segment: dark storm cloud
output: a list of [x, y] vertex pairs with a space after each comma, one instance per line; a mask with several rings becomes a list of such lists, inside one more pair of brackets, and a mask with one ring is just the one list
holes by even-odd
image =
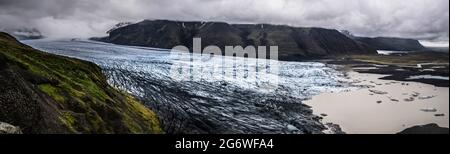
[[449, 0], [444, 0], [0, 0], [0, 27], [6, 28], [17, 27], [35, 27], [39, 29], [45, 34], [52, 37], [86, 37], [98, 35], [103, 35], [106, 30], [116, 23], [122, 21], [131, 21], [135, 22], [145, 19], [199, 20], [208, 21], [224, 21], [234, 23], [263, 23], [282, 24], [294, 26], [314, 26], [339, 29], [347, 29], [358, 35], [371, 36], [392, 36], [443, 40], [448, 41], [449, 31]]

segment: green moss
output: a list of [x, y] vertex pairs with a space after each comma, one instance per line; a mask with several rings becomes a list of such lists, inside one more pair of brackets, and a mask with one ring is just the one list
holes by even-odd
[[108, 85], [106, 78], [102, 73], [100, 68], [94, 64], [89, 62], [42, 52], [21, 44], [13, 39], [6, 37], [0, 33], [0, 54], [7, 58], [9, 64], [16, 66], [29, 72], [53, 81], [58, 84], [47, 83], [43, 83], [37, 86], [40, 91], [52, 98], [61, 104], [56, 105], [60, 111], [59, 119], [71, 132], [92, 133], [163, 133], [159, 125], [158, 119], [154, 113], [133, 98], [127, 94], [122, 93]]
[[130, 96], [127, 95], [127, 104], [129, 104], [131, 109], [131, 111], [133, 111], [138, 114], [140, 115], [138, 116], [144, 117], [143, 122], [149, 130], [148, 132], [157, 133], [163, 133], [163, 130], [160, 128], [159, 121], [155, 113], [144, 106], [136, 100]]
[[110, 131], [106, 130], [105, 122], [102, 119], [96, 112], [88, 112], [87, 114], [87, 118], [89, 123], [91, 127], [91, 130], [89, 130], [93, 133], [98, 132], [108, 132]]
[[131, 131], [131, 133], [135, 134], [142, 133], [143, 131], [139, 125], [135, 122], [133, 120], [130, 116], [126, 115], [127, 116], [124, 116], [122, 120], [127, 128]]
[[64, 102], [65, 100], [65, 98], [59, 94], [58, 89], [59, 88], [56, 88], [51, 85], [47, 84], [43, 84], [38, 86], [40, 90], [41, 90], [49, 96], [51, 97], [58, 102]]
[[72, 132], [77, 132], [75, 128], [73, 127], [76, 125], [76, 121], [75, 119], [70, 112], [65, 112], [61, 113], [60, 119], [63, 124]]

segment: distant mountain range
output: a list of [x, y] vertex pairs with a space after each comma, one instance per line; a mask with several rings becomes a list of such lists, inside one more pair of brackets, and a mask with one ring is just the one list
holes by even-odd
[[341, 33], [354, 40], [368, 45], [377, 50], [381, 50], [402, 51], [421, 51], [426, 49], [418, 40], [405, 38], [385, 37], [372, 37], [374, 38], [368, 37], [362, 37], [353, 35], [351, 32], [344, 30]]
[[109, 36], [102, 38], [93, 38], [97, 40], [116, 44], [127, 45], [143, 46], [169, 49], [179, 45], [183, 45], [192, 49], [192, 38], [197, 37], [202, 39], [202, 48], [211, 45], [215, 45], [224, 49], [225, 46], [279, 46], [279, 60], [295, 60], [334, 54], [373, 54], [377, 51], [366, 44], [350, 39], [336, 30], [319, 28], [302, 28], [279, 25], [259, 24], [229, 24], [221, 22], [186, 22], [162, 20], [146, 20], [138, 23], [125, 26], [109, 31]]
[[44, 37], [40, 31], [38, 29], [34, 28], [19, 28], [17, 29], [5, 29], [0, 31], [4, 31], [14, 36], [16, 39], [21, 40], [39, 39], [45, 38]]
[[369, 45], [369, 46], [373, 47], [378, 50], [383, 50], [404, 51], [420, 51], [425, 49], [425, 47], [421, 45], [419, 41], [418, 40], [401, 38], [378, 37], [373, 38], [365, 37], [356, 37], [355, 40], [362, 42]]
[[192, 49], [192, 37], [202, 38], [202, 47], [213, 45], [219, 46], [223, 50], [225, 46], [279, 46], [279, 60], [297, 60], [331, 55], [350, 54], [376, 54], [378, 50], [414, 51], [425, 49], [417, 40], [400, 38], [396, 38], [378, 37], [374, 38], [349, 36], [350, 33], [340, 32], [334, 29], [294, 27], [282, 25], [258, 24], [231, 24], [220, 22], [189, 22], [162, 20], [145, 20], [141, 22], [133, 24], [129, 23], [125, 24], [121, 24], [108, 32], [109, 36], [100, 38], [91, 38], [94, 40], [123, 45], [141, 46], [170, 49], [181, 44]]

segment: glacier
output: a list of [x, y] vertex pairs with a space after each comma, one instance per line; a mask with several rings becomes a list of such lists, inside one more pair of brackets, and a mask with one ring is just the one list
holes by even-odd
[[[343, 73], [322, 63], [314, 62], [292, 62], [276, 61], [262, 62], [256, 59], [218, 56], [204, 58], [200, 55], [192, 54], [179, 55], [171, 53], [170, 50], [153, 48], [117, 45], [87, 40], [73, 39], [64, 39], [56, 40], [42, 39], [40, 40], [27, 40], [22, 42], [37, 49], [54, 54], [76, 58], [92, 62], [100, 66], [107, 77], [110, 84], [115, 87], [131, 94], [140, 100], [149, 108], [156, 112], [166, 133], [197, 134], [211, 133], [216, 134], [236, 134], [321, 133], [327, 128], [321, 122], [320, 117], [312, 114], [312, 109], [301, 102], [309, 99], [313, 96], [325, 92], [333, 92], [348, 91], [353, 87]], [[277, 67], [276, 71], [271, 72], [265, 69]], [[183, 74], [176, 74], [179, 69], [187, 71]], [[299, 129], [292, 130], [287, 126], [294, 126]], [[232, 71], [224, 76], [224, 70]]]

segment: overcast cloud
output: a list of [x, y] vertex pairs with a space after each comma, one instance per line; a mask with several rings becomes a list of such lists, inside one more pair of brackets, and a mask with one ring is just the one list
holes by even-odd
[[323, 27], [350, 31], [357, 35], [368, 36], [389, 36], [439, 40], [448, 42], [449, 34], [449, 0], [443, 0], [0, 0], [0, 28], [14, 28], [21, 27], [36, 28], [49, 37], [81, 37], [104, 36], [106, 31], [118, 22], [127, 21], [137, 22], [146, 19], [153, 19], [219, 21], [234, 23], [267, 23], [306, 27]]

